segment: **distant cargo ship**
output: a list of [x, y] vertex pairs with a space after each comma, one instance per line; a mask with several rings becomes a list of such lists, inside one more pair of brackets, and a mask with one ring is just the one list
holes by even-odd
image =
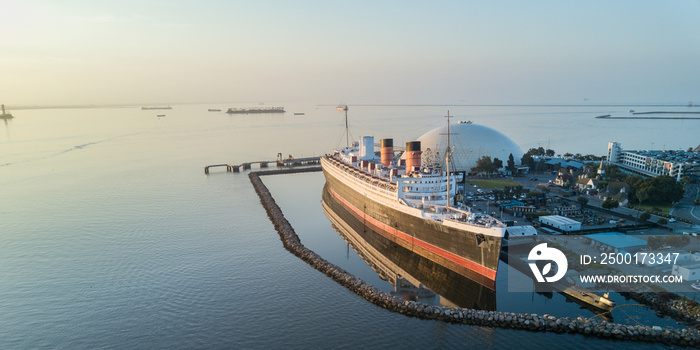
[[252, 108], [229, 108], [226, 113], [231, 114], [253, 114], [274, 113], [285, 113], [284, 107], [254, 107]]
[[144, 106], [140, 109], [145, 110], [168, 110], [173, 108], [169, 106], [168, 106]]

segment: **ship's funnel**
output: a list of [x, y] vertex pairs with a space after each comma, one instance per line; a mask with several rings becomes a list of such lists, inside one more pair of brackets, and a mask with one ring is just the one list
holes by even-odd
[[385, 167], [389, 167], [393, 161], [393, 139], [381, 139], [381, 164]]
[[421, 141], [411, 141], [406, 143], [406, 172], [409, 173], [413, 171], [414, 167], [420, 168], [421, 164]]
[[360, 153], [360, 159], [364, 160], [366, 159], [370, 159], [374, 158], [374, 137], [372, 136], [365, 136], [363, 137], [362, 137], [359, 149]]
[[1, 105], [2, 111], [2, 113], [3, 115], [7, 113], [5, 113], [5, 108], [4, 104]]

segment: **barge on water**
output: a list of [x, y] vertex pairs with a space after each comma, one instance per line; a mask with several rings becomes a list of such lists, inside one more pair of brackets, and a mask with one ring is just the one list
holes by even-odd
[[284, 107], [255, 107], [251, 108], [229, 108], [226, 113], [231, 114], [254, 114], [277, 113], [285, 113]]
[[140, 108], [143, 110], [169, 110], [173, 108], [170, 106], [144, 106]]

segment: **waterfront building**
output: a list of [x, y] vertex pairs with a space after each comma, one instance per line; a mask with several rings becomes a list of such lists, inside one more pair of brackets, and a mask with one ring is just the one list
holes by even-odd
[[551, 211], [556, 215], [562, 215], [560, 216], [573, 215], [580, 214], [581, 212], [581, 208], [574, 205], [570, 206], [562, 206], [556, 207]]
[[641, 250], [646, 248], [647, 244], [645, 240], [618, 232], [605, 232], [603, 233], [589, 234], [584, 236], [589, 240], [588, 243], [602, 251], [606, 251], [618, 253], [629, 253], [633, 254]]
[[700, 264], [696, 264], [689, 265], [681, 265], [679, 264], [673, 265], [672, 272], [673, 275], [682, 277], [684, 281], [695, 281], [700, 279]]
[[544, 160], [547, 165], [557, 166], [561, 168], [570, 169], [574, 169], [579, 170], [584, 168], [585, 166], [584, 164], [578, 161], [571, 159], [567, 159], [555, 157], [538, 156], [534, 158], [538, 161]]
[[608, 164], [617, 165], [621, 170], [646, 177], [653, 177], [663, 175], [667, 175], [673, 177], [678, 181], [684, 176], [695, 178], [700, 178], [700, 152], [694, 151], [672, 150], [623, 150], [620, 142], [610, 142], [608, 146]]
[[562, 232], [568, 232], [577, 231], [581, 230], [581, 222], [563, 216], [557, 215], [548, 215], [546, 216], [542, 216], [538, 219], [542, 225], [545, 225], [558, 230]]

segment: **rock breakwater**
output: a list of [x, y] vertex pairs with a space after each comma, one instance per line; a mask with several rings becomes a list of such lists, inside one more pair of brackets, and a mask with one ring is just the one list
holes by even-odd
[[356, 277], [343, 269], [327, 261], [317, 254], [304, 246], [259, 176], [294, 173], [320, 171], [319, 167], [280, 170], [258, 171], [249, 173], [250, 180], [279, 236], [285, 248], [290, 252], [343, 286], [376, 305], [392, 311], [413, 317], [438, 320], [444, 322], [493, 327], [497, 327], [556, 333], [573, 333], [612, 339], [657, 342], [685, 346], [700, 347], [700, 332], [694, 329], [675, 329], [636, 325], [625, 325], [606, 322], [595, 319], [580, 317], [574, 318], [545, 315], [490, 311], [462, 308], [436, 306], [400, 299], [384, 292]]

